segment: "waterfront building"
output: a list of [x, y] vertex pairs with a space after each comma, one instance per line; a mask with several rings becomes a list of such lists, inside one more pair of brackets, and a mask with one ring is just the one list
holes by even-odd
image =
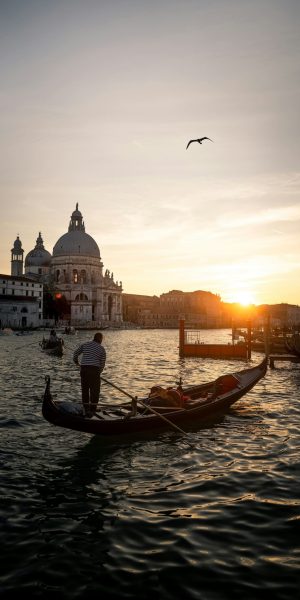
[[13, 329], [28, 328], [34, 328], [38, 327], [42, 324], [43, 302], [43, 284], [23, 276], [0, 274], [0, 328], [8, 327]]
[[158, 296], [151, 296], [128, 294], [123, 294], [124, 320], [134, 322], [140, 326], [152, 328], [178, 328], [178, 323], [180, 318], [184, 318], [189, 327], [201, 327], [205, 328], [216, 327], [220, 327], [222, 323], [222, 303], [219, 296], [205, 291], [184, 292], [179, 290], [173, 290]]
[[69, 318], [71, 324], [77, 327], [84, 327], [119, 326], [122, 322], [122, 282], [114, 281], [114, 276], [107, 268], [103, 275], [103, 265], [97, 243], [86, 231], [82, 215], [76, 203], [76, 209], [72, 214], [67, 232], [61, 236], [54, 246], [50, 268], [50, 279], [56, 298], [64, 297], [70, 309]]
[[[23, 257], [24, 251], [18, 235], [11, 251], [11, 277], [14, 277], [15, 284], [20, 277], [29, 282], [35, 281], [41, 283], [46, 295], [45, 308], [46, 313], [49, 305], [57, 320], [57, 310], [53, 309], [55, 302], [64, 308], [63, 318], [70, 324], [77, 327], [96, 328], [103, 326], [120, 326], [122, 322], [122, 282], [114, 281], [114, 275], [107, 268], [103, 274], [103, 266], [98, 245], [94, 239], [85, 231], [85, 226], [82, 215], [77, 205], [71, 216], [68, 231], [61, 236], [54, 246], [52, 255], [45, 249], [43, 239], [40, 231], [36, 241], [36, 246], [25, 256], [25, 273], [23, 273]], [[39, 320], [43, 312], [43, 298], [39, 303]], [[4, 302], [8, 305], [8, 294]], [[47, 320], [50, 314], [46, 314]]]

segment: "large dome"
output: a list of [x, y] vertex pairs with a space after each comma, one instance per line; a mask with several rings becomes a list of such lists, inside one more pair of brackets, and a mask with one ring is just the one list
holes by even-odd
[[89, 234], [85, 233], [85, 228], [81, 213], [78, 209], [78, 204], [76, 204], [76, 210], [72, 213], [70, 222], [68, 232], [61, 236], [53, 248], [53, 257], [69, 255], [81, 255], [100, 258], [100, 251], [98, 246], [94, 239]]
[[51, 254], [45, 249], [43, 244], [43, 240], [40, 232], [36, 241], [36, 245], [34, 249], [29, 252], [26, 256], [25, 261], [25, 267], [46, 267], [50, 265], [51, 259]]

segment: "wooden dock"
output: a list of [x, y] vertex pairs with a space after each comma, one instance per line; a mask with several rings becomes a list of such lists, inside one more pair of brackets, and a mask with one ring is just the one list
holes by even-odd
[[[182, 318], [179, 322], [179, 353], [181, 357], [195, 357], [206, 358], [223, 359], [227, 360], [229, 359], [246, 360], [251, 358], [251, 343], [227, 344], [207, 344], [200, 342], [200, 330], [191, 330], [185, 329], [185, 322]], [[251, 341], [251, 336], [248, 337]]]
[[296, 363], [300, 363], [300, 357], [292, 354], [269, 354], [268, 358], [269, 360], [269, 367], [272, 369], [276, 368], [275, 367], [275, 361], [284, 362], [282, 361]]

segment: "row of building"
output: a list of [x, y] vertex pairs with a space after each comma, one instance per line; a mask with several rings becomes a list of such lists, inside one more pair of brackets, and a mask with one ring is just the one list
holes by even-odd
[[300, 306], [283, 303], [271, 305], [264, 304], [257, 306], [253, 305], [244, 307], [237, 303], [226, 303], [221, 300], [220, 296], [204, 291], [185, 292], [177, 290], [173, 290], [160, 296], [146, 296], [130, 294], [123, 294], [123, 317], [125, 321], [130, 321], [147, 328], [178, 328], [179, 319], [184, 319], [188, 327], [196, 329], [241, 327], [246, 327], [249, 322], [256, 328], [263, 327], [268, 319], [273, 328], [300, 329]]
[[300, 326], [300, 306], [284, 304], [253, 306], [244, 309], [238, 304], [223, 303], [219, 295], [204, 291], [184, 292], [176, 289], [158, 296], [151, 296], [123, 293], [122, 282], [114, 281], [114, 276], [107, 268], [104, 272], [99, 247], [95, 240], [86, 232], [82, 215], [77, 205], [71, 216], [68, 231], [61, 236], [54, 246], [52, 254], [45, 249], [41, 233], [39, 233], [35, 247], [24, 257], [21, 239], [17, 236], [11, 251], [11, 275], [0, 274], [0, 328], [9, 327], [14, 329], [43, 327], [48, 324], [52, 325], [59, 320], [78, 328], [91, 328], [137, 326], [147, 328], [178, 328], [178, 320], [183, 317], [190, 328], [213, 328], [243, 326], [250, 320], [257, 327], [262, 326], [268, 316], [273, 327], [295, 328]]

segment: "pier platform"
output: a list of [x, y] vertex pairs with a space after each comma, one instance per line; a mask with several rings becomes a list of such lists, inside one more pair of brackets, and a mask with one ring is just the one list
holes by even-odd
[[[229, 360], [233, 359], [240, 360], [248, 360], [251, 356], [251, 343], [227, 344], [207, 344], [200, 341], [200, 330], [190, 330], [185, 328], [185, 323], [184, 319], [179, 319], [179, 353], [181, 357], [192, 357], [209, 358]], [[250, 335], [248, 339], [252, 339]]]
[[278, 361], [282, 362], [283, 361], [287, 362], [288, 361], [294, 363], [300, 363], [300, 357], [292, 354], [270, 354], [268, 358], [269, 360], [269, 367], [272, 369], [276, 368], [275, 367], [275, 361], [277, 362]]

